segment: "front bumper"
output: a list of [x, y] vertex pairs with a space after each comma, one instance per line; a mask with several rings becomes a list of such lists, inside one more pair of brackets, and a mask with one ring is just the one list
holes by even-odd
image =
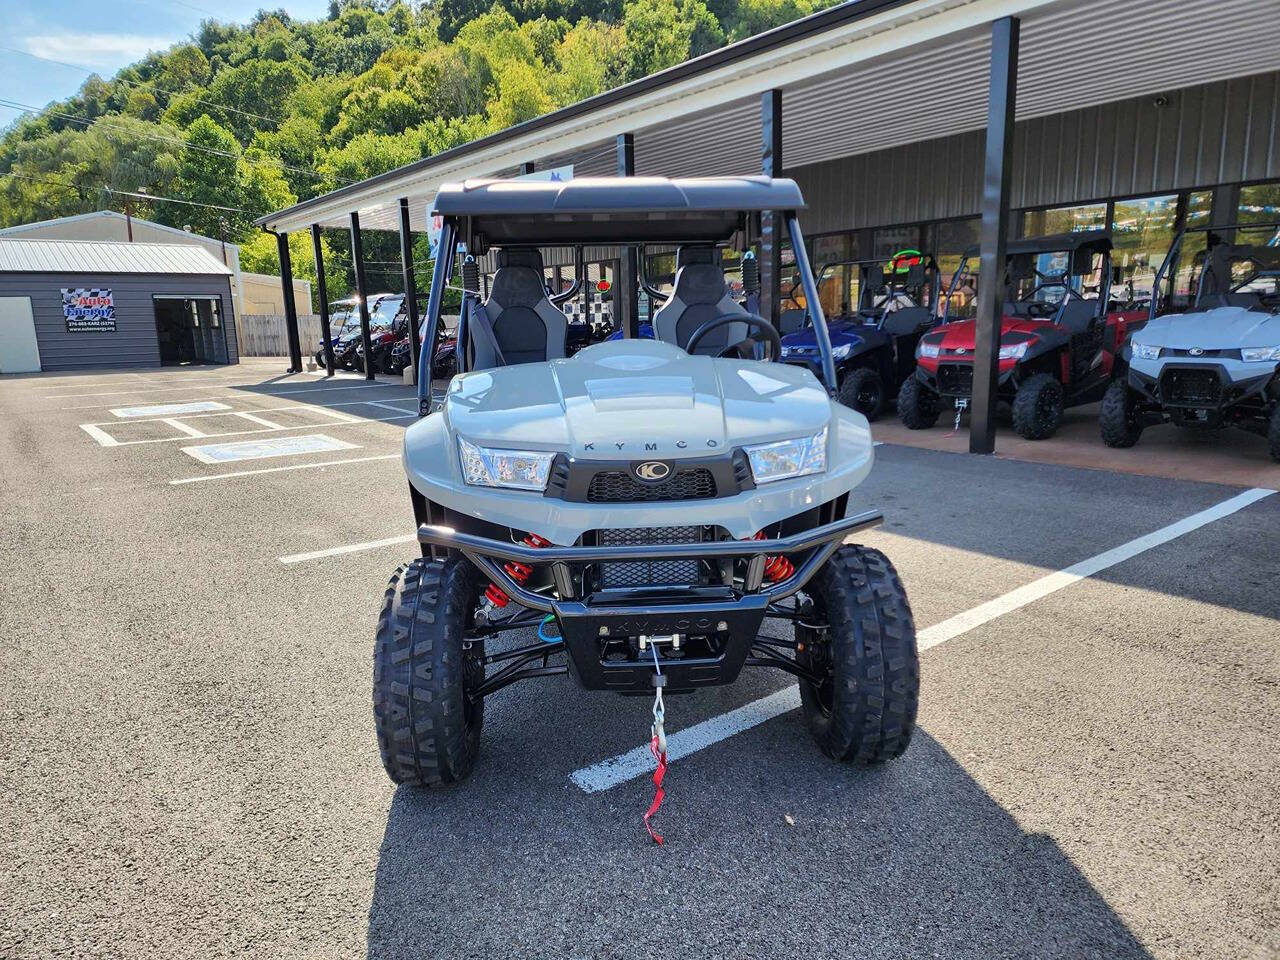
[[[425, 524], [417, 530], [421, 544], [460, 551], [491, 581], [522, 606], [557, 617], [571, 669], [584, 688], [641, 693], [650, 689], [653, 660], [611, 656], [609, 643], [616, 639], [677, 634], [701, 638], [697, 654], [659, 658], [659, 663], [673, 691], [733, 682], [742, 668], [769, 607], [801, 590], [849, 535], [881, 524], [882, 513], [866, 510], [794, 535], [762, 540], [728, 540], [691, 543], [532, 547]], [[588, 563], [690, 559], [747, 559], [747, 572], [740, 587], [717, 586], [612, 588], [584, 597], [575, 596], [574, 568]], [[549, 568], [557, 596], [531, 591], [511, 577], [503, 564], [511, 562]], [[764, 583], [766, 556], [794, 556], [794, 573], [779, 582]]]
[[1232, 360], [1201, 361], [1164, 358], [1156, 360], [1131, 360], [1128, 373], [1128, 385], [1151, 402], [1162, 407], [1204, 410], [1219, 410], [1263, 396], [1272, 380], [1277, 376], [1280, 366]]

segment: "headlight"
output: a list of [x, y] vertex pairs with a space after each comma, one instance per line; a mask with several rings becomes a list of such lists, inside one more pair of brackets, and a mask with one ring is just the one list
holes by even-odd
[[791, 346], [787, 345], [783, 345], [781, 349], [781, 357], [785, 358], [790, 357], [793, 353], [795, 349]]
[[1266, 347], [1243, 348], [1241, 351], [1241, 357], [1243, 361], [1250, 362], [1257, 362], [1280, 361], [1280, 346]]
[[554, 453], [532, 451], [493, 449], [477, 446], [459, 437], [459, 448], [464, 478], [467, 484], [539, 491], [545, 490]]
[[1003, 345], [999, 348], [998, 355], [998, 359], [1002, 360], [1015, 359], [1021, 359], [1025, 354], [1030, 344], [1028, 340], [1015, 344]]
[[921, 341], [917, 348], [917, 357], [934, 358], [938, 357], [941, 349], [940, 344]]
[[852, 344], [844, 344], [839, 346], [833, 347], [832, 352], [833, 359], [841, 360], [846, 359], [850, 354], [852, 350]]
[[1132, 351], [1132, 356], [1137, 359], [1154, 360], [1159, 358], [1161, 347], [1156, 345], [1141, 343], [1135, 341], [1131, 343]]
[[826, 450], [828, 429], [824, 427], [822, 431], [810, 437], [763, 444], [745, 446], [755, 481], [759, 484], [824, 472], [826, 465]]

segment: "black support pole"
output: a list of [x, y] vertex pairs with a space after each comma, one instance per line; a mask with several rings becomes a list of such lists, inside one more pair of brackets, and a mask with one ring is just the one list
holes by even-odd
[[[639, 338], [637, 255], [637, 248], [633, 245], [622, 248], [618, 265], [614, 303], [619, 312], [619, 328], [625, 331], [624, 336], [630, 338]], [[625, 177], [635, 176], [635, 157], [634, 136], [631, 132], [618, 135], [616, 143], [618, 176]]]
[[290, 365], [286, 373], [300, 373], [303, 369], [302, 364], [296, 305], [294, 294], [292, 269], [287, 232], [280, 232], [276, 234], [281, 275], [283, 303], [285, 314], [286, 330], [290, 359]]
[[[782, 219], [779, 211], [766, 211], [761, 214], [761, 255], [759, 259], [761, 288], [760, 307], [762, 317], [777, 326], [780, 312], [780, 292]], [[762, 93], [761, 131], [762, 137], [762, 172], [766, 177], [782, 177], [782, 90], [772, 89]]]
[[976, 332], [969, 448], [971, 453], [992, 454], [995, 448], [995, 409], [998, 374], [998, 356], [1005, 292], [1003, 283], [1008, 235], [1010, 182], [1015, 112], [1020, 24], [1018, 18], [1006, 17], [992, 23], [991, 40], [988, 117], [981, 227], [981, 260]]
[[399, 201], [400, 215], [400, 242], [405, 300], [405, 305], [413, 363], [413, 381], [416, 385], [419, 374], [417, 359], [421, 352], [420, 324], [417, 300], [416, 278], [414, 268], [410, 222], [409, 200], [402, 197]]
[[319, 224], [312, 224], [311, 231], [317, 283], [317, 290], [325, 363], [328, 377], [335, 374], [331, 327], [321, 236], [321, 228]]
[[358, 213], [354, 211], [350, 213], [352, 254], [354, 274], [361, 326], [361, 336], [365, 362], [365, 374], [368, 381], [376, 378], [372, 368], [373, 352], [371, 339], [370, 316], [367, 300], [368, 293], [363, 256], [362, 237]]
[[521, 175], [528, 175], [534, 173], [536, 170], [536, 166], [534, 162], [530, 161], [527, 161], [523, 163], [522, 162], [520, 170]]

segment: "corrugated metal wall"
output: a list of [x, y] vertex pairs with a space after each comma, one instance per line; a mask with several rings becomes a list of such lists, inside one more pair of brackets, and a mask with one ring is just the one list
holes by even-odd
[[[1280, 177], [1280, 71], [1174, 91], [1158, 107], [1151, 96], [1018, 122], [1016, 130], [1011, 202], [1015, 207], [1057, 205], [1113, 197]], [[985, 130], [972, 132], [787, 170], [800, 183], [810, 207], [803, 219], [808, 235], [851, 228], [975, 215], [980, 211]]]
[[[188, 276], [15, 273], [0, 274], [0, 297], [30, 297], [42, 367], [44, 371], [112, 367], [153, 367], [161, 365], [153, 295], [219, 298], [221, 321], [230, 362], [238, 362], [238, 349], [231, 307], [230, 277], [222, 276]], [[111, 288], [116, 312], [116, 332], [70, 333], [65, 328], [61, 288]]]

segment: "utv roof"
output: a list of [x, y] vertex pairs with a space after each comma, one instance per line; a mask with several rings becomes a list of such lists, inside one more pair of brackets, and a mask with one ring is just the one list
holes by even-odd
[[794, 180], [752, 176], [673, 179], [653, 177], [581, 178], [567, 181], [475, 180], [441, 186], [432, 211], [445, 216], [470, 219], [470, 233], [496, 245], [571, 243], [723, 241], [744, 225], [745, 216], [766, 210], [784, 211], [801, 209], [806, 205]]
[[[1023, 238], [1008, 241], [1006, 248], [1006, 255], [1046, 253], [1088, 248], [1092, 248], [1100, 252], [1110, 250], [1113, 245], [1109, 232], [1104, 230], [1091, 230]], [[965, 257], [972, 258], [980, 255], [980, 247], [975, 245], [965, 249]]]

